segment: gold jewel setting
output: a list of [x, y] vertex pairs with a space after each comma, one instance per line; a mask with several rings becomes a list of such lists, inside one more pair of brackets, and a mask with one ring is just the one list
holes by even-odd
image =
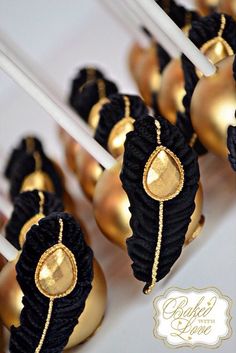
[[71, 293], [75, 287], [77, 282], [78, 271], [75, 258], [72, 252], [62, 243], [63, 237], [63, 220], [59, 218], [60, 231], [59, 229], [58, 243], [46, 250], [41, 257], [38, 263], [35, 273], [35, 282], [36, 286], [41, 293], [49, 299], [49, 303], [48, 312], [43, 332], [35, 353], [39, 353], [40, 352], [47, 334], [52, 315], [54, 300], [65, 297]]

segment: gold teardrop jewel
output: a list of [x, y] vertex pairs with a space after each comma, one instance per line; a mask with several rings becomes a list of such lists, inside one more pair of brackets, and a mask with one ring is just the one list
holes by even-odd
[[[207, 41], [208, 42], [204, 43], [200, 49], [201, 52], [208, 57], [209, 60], [214, 64], [215, 64], [220, 61], [229, 56], [234, 55], [234, 52], [230, 45], [227, 42], [222, 36], [226, 25], [226, 19], [224, 14], [221, 14], [221, 21], [220, 28], [216, 37]], [[203, 74], [196, 67], [196, 73], [199, 79], [201, 78]]]
[[161, 249], [163, 232], [164, 214], [164, 202], [175, 198], [182, 190], [184, 183], [184, 169], [178, 157], [170, 150], [161, 144], [161, 126], [159, 121], [155, 120], [155, 123], [157, 131], [157, 147], [150, 156], [144, 168], [143, 179], [143, 185], [144, 189], [149, 196], [159, 202], [159, 216], [158, 214], [159, 223], [156, 248], [155, 250], [154, 259], [152, 270], [152, 280], [150, 285], [147, 284], [144, 288], [144, 293], [149, 294], [155, 286], [158, 271]]
[[44, 204], [45, 200], [44, 195], [42, 191], [38, 191], [39, 201], [39, 210], [37, 214], [36, 214], [27, 221], [23, 226], [20, 232], [19, 236], [19, 240], [20, 248], [22, 248], [26, 238], [26, 235], [33, 225], [38, 224], [38, 223], [41, 219], [45, 217], [44, 212]]
[[78, 274], [78, 271], [75, 258], [72, 252], [62, 243], [63, 237], [63, 220], [59, 218], [59, 225], [60, 227], [58, 239], [58, 243], [46, 250], [41, 257], [38, 263], [35, 273], [35, 284], [38, 289], [45, 297], [49, 298], [49, 304], [47, 316], [45, 324], [40, 341], [34, 353], [39, 353], [41, 350], [46, 337], [52, 316], [54, 300], [62, 298], [70, 294], [76, 286]]
[[124, 150], [124, 145], [127, 133], [133, 130], [133, 124], [135, 120], [129, 115], [131, 115], [130, 108], [130, 102], [129, 97], [125, 96], [123, 97], [124, 101], [124, 105], [125, 111], [124, 118], [123, 118], [118, 122], [114, 125], [109, 135], [107, 146], [108, 146], [108, 151], [116, 158], [123, 154]]

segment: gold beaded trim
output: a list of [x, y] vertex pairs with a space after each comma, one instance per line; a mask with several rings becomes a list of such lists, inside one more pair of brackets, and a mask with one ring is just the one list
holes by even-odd
[[124, 101], [125, 113], [125, 117], [130, 117], [130, 101], [128, 97], [127, 96], [123, 96]]
[[97, 82], [98, 90], [99, 100], [106, 97], [106, 90], [104, 80], [100, 79], [98, 79]]

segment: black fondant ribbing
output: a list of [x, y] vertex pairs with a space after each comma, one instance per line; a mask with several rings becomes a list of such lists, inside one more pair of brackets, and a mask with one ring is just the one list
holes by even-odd
[[[135, 122], [134, 127], [134, 131], [128, 133], [125, 144], [125, 151], [123, 161], [123, 168], [120, 176], [124, 189], [129, 197], [131, 217], [130, 223], [133, 235], [127, 241], [128, 252], [133, 262], [132, 266], [135, 277], [140, 280], [149, 283], [151, 282], [153, 264], [159, 226], [159, 202], [151, 198], [145, 191], [143, 187], [143, 174], [145, 165], [148, 159], [157, 146], [157, 137], [156, 128], [153, 117], [148, 116], [144, 116]], [[199, 176], [199, 171], [196, 153], [188, 146], [178, 128], [172, 125], [163, 118], [158, 118], [161, 125], [161, 143], [172, 151], [180, 160], [184, 169], [184, 185], [182, 190], [178, 196], [171, 200], [164, 202], [164, 213], [163, 234], [159, 265], [157, 275], [157, 281], [165, 277], [181, 253], [187, 231], [195, 205], [194, 199], [198, 188]]]

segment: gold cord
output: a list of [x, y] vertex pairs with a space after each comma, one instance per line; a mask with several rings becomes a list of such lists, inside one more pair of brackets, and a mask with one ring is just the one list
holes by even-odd
[[196, 142], [197, 138], [197, 134], [195, 133], [193, 133], [189, 143], [189, 146], [193, 148]]
[[53, 299], [50, 299], [49, 304], [48, 312], [46, 320], [44, 329], [39, 343], [35, 351], [35, 353], [39, 353], [43, 345], [49, 327], [52, 314], [53, 306]]
[[[54, 299], [52, 298], [50, 298], [48, 312], [45, 324], [41, 338], [39, 343], [35, 351], [35, 353], [39, 353], [42, 347], [47, 334], [47, 333], [50, 323], [52, 315], [53, 305]], [[59, 221], [60, 229], [59, 231], [58, 244], [62, 243], [63, 231], [63, 221], [60, 217]]]
[[26, 150], [28, 154], [32, 154], [34, 152], [35, 148], [35, 141], [33, 137], [27, 137], [26, 140]]
[[158, 270], [160, 256], [162, 240], [163, 232], [163, 213], [164, 203], [162, 200], [159, 204], [159, 227], [158, 234], [157, 243], [155, 251], [154, 261], [152, 269], [152, 281], [150, 286], [145, 290], [145, 294], [150, 294], [153, 288], [155, 287], [157, 274]]
[[42, 169], [42, 160], [40, 155], [39, 152], [35, 151], [33, 154], [33, 155], [35, 162], [35, 170], [37, 171], [41, 171]]
[[123, 99], [124, 99], [125, 113], [125, 117], [130, 117], [130, 101], [128, 97], [126, 96], [124, 96]]
[[45, 200], [44, 193], [42, 191], [38, 191], [38, 195], [40, 200], [39, 201], [39, 214], [43, 214], [44, 212], [44, 206]]
[[156, 130], [157, 136], [157, 141], [158, 145], [161, 145], [161, 137], [160, 139], [161, 133], [161, 126], [159, 121], [157, 120], [155, 120], [155, 124], [157, 131]]
[[60, 217], [59, 222], [60, 227], [59, 236], [58, 243], [62, 243], [63, 232], [64, 224], [63, 226], [63, 221]]
[[221, 14], [221, 23], [220, 28], [218, 33], [218, 37], [222, 37], [225, 27], [226, 23], [226, 19], [224, 14]]
[[[163, 212], [164, 202], [160, 200], [159, 205], [159, 225], [158, 232], [157, 243], [155, 251], [154, 260], [152, 270], [152, 281], [150, 286], [145, 290], [145, 294], [150, 294], [155, 285], [159, 263], [159, 262], [161, 247], [163, 231]], [[161, 126], [159, 121], [155, 120], [156, 131], [157, 135], [157, 141], [158, 145], [161, 145]]]
[[106, 90], [104, 80], [100, 79], [98, 79], [97, 82], [98, 90], [99, 100], [106, 97]]
[[87, 67], [86, 73], [87, 77], [86, 82], [91, 81], [94, 79], [95, 79], [95, 69], [93, 67], [89, 67], [88, 69]]

